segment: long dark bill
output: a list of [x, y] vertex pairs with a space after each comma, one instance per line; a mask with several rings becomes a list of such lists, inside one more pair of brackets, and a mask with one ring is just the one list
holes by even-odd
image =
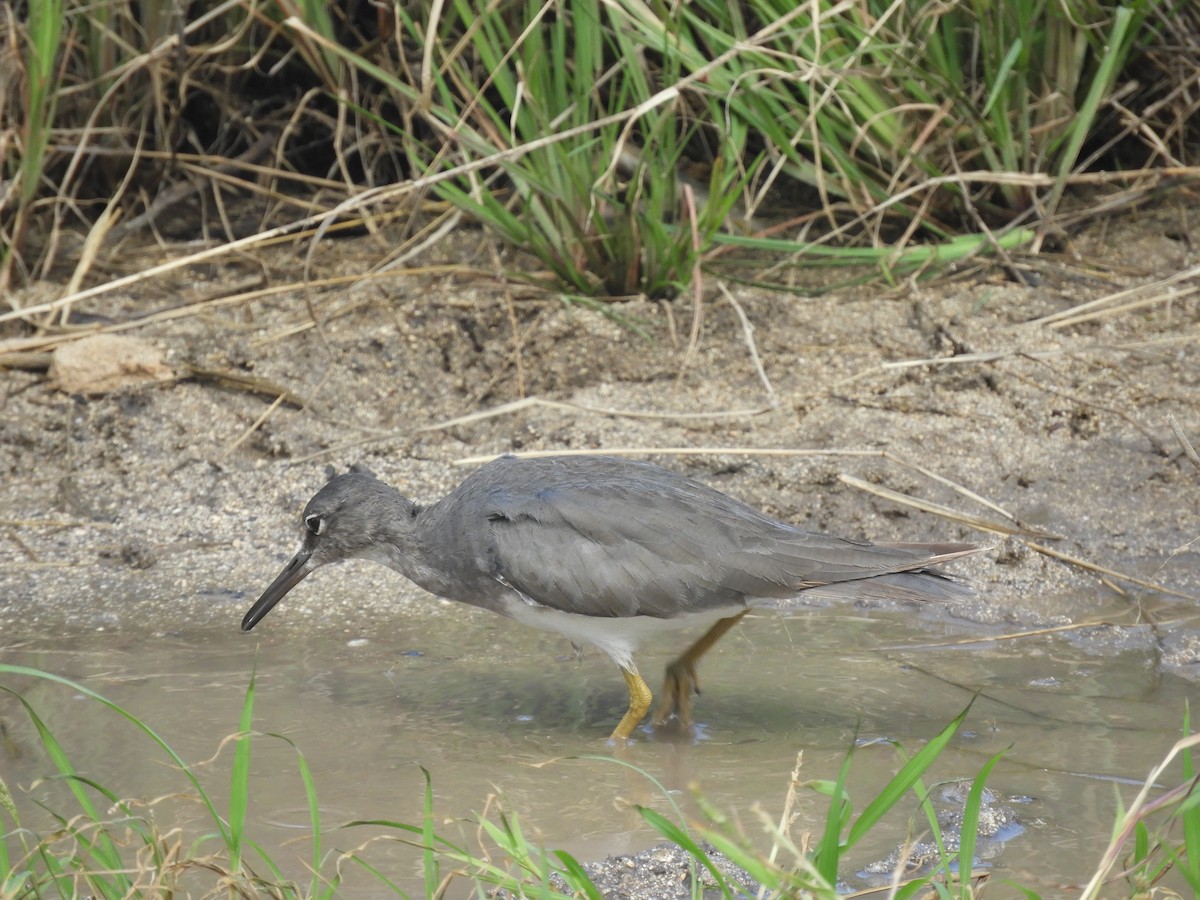
[[308, 565], [312, 551], [304, 547], [292, 559], [248, 611], [241, 624], [241, 630], [246, 633], [253, 628], [292, 588], [306, 577], [312, 569]]

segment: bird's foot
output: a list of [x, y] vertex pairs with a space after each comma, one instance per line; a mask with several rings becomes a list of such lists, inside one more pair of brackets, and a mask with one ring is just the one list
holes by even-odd
[[700, 686], [694, 663], [685, 657], [681, 657], [667, 666], [659, 703], [655, 712], [654, 721], [656, 725], [661, 725], [674, 716], [683, 728], [690, 728], [692, 724], [692, 694], [700, 694]]
[[633, 732], [644, 716], [652, 701], [652, 694], [649, 688], [636, 670], [621, 666], [629, 691], [629, 708], [609, 737], [609, 744], [627, 743], [631, 738]]

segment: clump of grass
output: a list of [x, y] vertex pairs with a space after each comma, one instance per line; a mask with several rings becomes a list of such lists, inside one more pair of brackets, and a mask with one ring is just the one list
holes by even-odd
[[[754, 216], [796, 209], [775, 199], [807, 187], [812, 196], [800, 205], [822, 210], [828, 236], [869, 242], [894, 252], [918, 234], [937, 243], [963, 232], [1052, 215], [1072, 174], [1096, 160], [1082, 151], [1128, 86], [1119, 85], [1151, 3], [1114, 8], [1085, 0], [1068, 4], [967, 2], [924, 8], [878, 0], [856, 5], [704, 2], [665, 7], [628, 0], [620, 3], [548, 2], [519, 17], [510, 10], [475, 14], [461, 3], [427, 27], [405, 18], [411, 38], [425, 49], [422, 69], [409, 69], [406, 81], [423, 85], [424, 117], [435, 139], [407, 145], [419, 171], [439, 174], [465, 164], [472, 175], [439, 181], [437, 190], [509, 241], [530, 251], [577, 291], [671, 293], [698, 270], [736, 217], [752, 232]], [[685, 164], [697, 158], [712, 164], [705, 204], [680, 204]], [[778, 239], [742, 245], [805, 257], [812, 242]], [[818, 258], [846, 265], [863, 261], [833, 246]], [[814, 221], [803, 217], [795, 226], [808, 231]], [[975, 234], [973, 249], [989, 245]]]
[[[54, 120], [59, 87], [56, 77], [57, 55], [63, 24], [62, 0], [31, 4], [26, 31], [26, 64], [22, 81], [23, 90], [7, 97], [0, 97], [0, 109], [16, 104], [22, 126], [19, 133], [19, 154], [0, 153], [6, 160], [4, 175], [19, 186], [13, 215], [9, 228], [9, 240], [0, 242], [0, 276], [7, 272], [14, 259], [14, 251], [20, 244], [30, 223], [33, 201], [37, 198]], [[0, 16], [5, 17], [10, 34], [14, 27], [12, 6], [6, 6]], [[5, 289], [7, 279], [0, 277], [0, 293]]]
[[[174, 826], [164, 830], [155, 821], [152, 804], [123, 799], [95, 779], [79, 774], [52, 729], [24, 697], [5, 686], [0, 688], [20, 701], [55, 772], [48, 778], [66, 787], [77, 809], [70, 814], [48, 809], [57, 824], [49, 831], [35, 832], [24, 826], [8, 785], [0, 778], [0, 822], [6, 815], [13, 827], [0, 831], [0, 898], [90, 895], [107, 898], [174, 895], [199, 884], [203, 893], [228, 892], [232, 895], [319, 898], [336, 898], [349, 870], [361, 871], [388, 892], [403, 896], [405, 887], [370, 862], [366, 849], [379, 840], [400, 841], [421, 850], [425, 896], [441, 896], [455, 879], [522, 894], [534, 886], [540, 896], [557, 896], [550, 882], [556, 874], [568, 890], [588, 893], [589, 884], [579, 863], [562, 850], [549, 855], [524, 839], [516, 814], [501, 814], [499, 824], [484, 820], [481, 825], [505, 855], [497, 864], [436, 832], [432, 788], [427, 771], [422, 820], [418, 826], [384, 819], [343, 822], [333, 828], [344, 835], [369, 829], [371, 835], [351, 851], [329, 847], [317, 797], [315, 778], [300, 750], [284, 735], [259, 735], [252, 731], [255, 684], [252, 676], [243, 702], [238, 730], [221, 744], [233, 744], [228, 807], [220, 810], [193, 768], [150, 726], [90, 688], [62, 677], [26, 667], [0, 664], [0, 674], [37, 678], [55, 683], [101, 704], [130, 725], [181, 774], [188, 797], [198, 803], [211, 830], [189, 841]], [[283, 866], [252, 835], [247, 823], [252, 801], [250, 762], [253, 741], [265, 737], [286, 742], [296, 753], [297, 769], [309, 812], [308, 882], [303, 885], [287, 878]]]
[[[80, 884], [101, 898], [175, 893], [205, 881], [239, 891], [314, 898], [336, 896], [347, 871], [357, 868], [388, 892], [403, 893], [391, 875], [371, 863], [367, 848], [379, 841], [400, 841], [420, 850], [426, 896], [440, 896], [456, 878], [524, 895], [557, 896], [561, 890], [599, 897], [581, 863], [563, 851], [544, 852], [526, 838], [516, 812], [502, 810], [493, 818], [482, 816], [478, 827], [499, 853], [497, 862], [487, 854], [472, 853], [436, 831], [431, 781], [426, 771], [423, 816], [418, 825], [385, 819], [360, 819], [337, 825], [335, 834], [369, 830], [369, 836], [349, 852], [331, 847], [318, 803], [314, 776], [300, 750], [284, 736], [269, 735], [292, 746], [309, 813], [308, 883], [288, 881], [281, 866], [252, 835], [248, 823], [252, 799], [250, 765], [253, 740], [263, 738], [252, 731], [255, 690], [253, 676], [246, 690], [237, 731], [221, 744], [232, 746], [228, 807], [220, 810], [194, 770], [150, 726], [88, 687], [55, 675], [19, 666], [0, 665], [0, 673], [44, 679], [102, 704], [127, 723], [172, 764], [186, 784], [186, 793], [203, 808], [210, 832], [190, 840], [173, 827], [162, 829], [154, 819], [153, 806], [121, 798], [96, 780], [79, 774], [50, 726], [24, 698], [7, 688], [22, 704], [56, 773], [50, 778], [66, 786], [77, 810], [73, 813], [52, 812], [58, 826], [40, 834], [26, 829], [6, 785], [0, 782], [0, 809], [13, 823], [0, 848], [0, 897], [77, 893]], [[707, 870], [728, 897], [738, 892], [709, 861], [699, 842], [708, 839], [772, 891], [813, 890], [832, 899], [840, 861], [920, 780], [961, 725], [966, 711], [903, 765], [898, 773], [855, 819], [852, 815], [847, 786], [850, 756], [834, 782], [816, 782], [810, 787], [831, 799], [824, 834], [813, 850], [801, 853], [780, 830], [771, 833], [793, 852], [788, 866], [757, 853], [746, 837], [717, 829], [690, 834], [687, 829], [655, 811], [643, 808], [642, 814], [654, 828], [692, 854], [696, 866]], [[929, 803], [923, 790], [917, 791], [923, 805]]]
[[[727, 221], [745, 178], [745, 127], [713, 129], [710, 115], [697, 115], [676, 85], [683, 77], [670, 33], [649, 47], [629, 25], [627, 10], [592, 0], [507, 8], [451, 2], [436, 17], [398, 12], [399, 46], [420, 47], [420, 60], [401, 54], [380, 64], [337, 45], [315, 29], [294, 20], [296, 36], [334, 52], [389, 93], [402, 118], [383, 122], [403, 147], [415, 173], [414, 185], [433, 190], [513, 245], [533, 255], [562, 284], [582, 295], [643, 293], [653, 297], [671, 296], [692, 280], [701, 255]], [[702, 148], [712, 163], [702, 184], [680, 181], [689, 148]]]
[[[522, 895], [559, 896], [561, 891], [599, 897], [582, 864], [564, 851], [543, 851], [527, 838], [515, 811], [480, 816], [479, 828], [494, 850], [477, 854], [437, 832], [432, 787], [426, 771], [422, 821], [416, 825], [382, 818], [359, 819], [330, 828], [321, 818], [314, 775], [301, 751], [282, 735], [265, 736], [292, 746], [309, 813], [307, 867], [311, 874], [307, 883], [295, 883], [251, 832], [251, 755], [254, 742], [264, 737], [253, 732], [254, 678], [248, 684], [236, 732], [221, 743], [232, 747], [228, 806], [220, 810], [193, 768], [148, 725], [86, 686], [36, 669], [0, 664], [0, 674], [39, 678], [61, 686], [101, 704], [130, 725], [179, 772], [188, 796], [202, 807], [209, 831], [194, 839], [155, 822], [154, 805], [123, 799], [95, 779], [80, 775], [52, 728], [22, 696], [5, 687], [23, 706], [55, 771], [50, 778], [66, 787], [76, 810], [70, 814], [51, 810], [57, 826], [37, 834], [25, 827], [6, 785], [0, 780], [0, 812], [12, 822], [0, 847], [0, 897], [76, 895], [81, 884], [98, 897], [164, 895], [206, 885], [246, 893], [264, 892], [286, 897], [335, 898], [349, 870], [364, 873], [385, 892], [401, 894], [405, 886], [370, 861], [369, 847], [380, 841], [401, 842], [419, 849], [425, 895], [440, 896], [457, 879]], [[746, 836], [723, 827], [690, 832], [679, 823], [647, 808], [641, 811], [650, 825], [693, 855], [697, 869], [706, 869], [728, 897], [740, 892], [711, 863], [699, 842], [709, 840], [772, 892], [792, 893], [803, 888], [832, 899], [840, 860], [915, 786], [922, 806], [929, 805], [920, 781], [961, 725], [966, 711], [919, 752], [903, 762], [897, 775], [855, 818], [847, 790], [850, 756], [834, 782], [815, 782], [810, 787], [831, 800], [823, 836], [813, 850], [800, 851], [780, 827], [769, 834], [791, 852], [788, 863], [758, 853]], [[330, 834], [350, 835], [357, 831], [367, 834], [351, 851], [331, 847]]]
[[[197, 37], [212, 16], [200, 17], [200, 24], [179, 22], [171, 3], [85, 3], [78, 0], [49, 0], [26, 4], [5, 4], [0, 10], [0, 28], [6, 48], [0, 64], [0, 179], [18, 186], [18, 190], [0, 190], [0, 294], [11, 301], [13, 287], [49, 275], [64, 264], [77, 266], [90, 258], [121, 212], [140, 202], [131, 196], [141, 187], [152, 200], [157, 175], [167, 172], [171, 152], [192, 150], [179, 137], [187, 133], [180, 98], [170, 90], [177, 83], [179, 56], [168, 52], [174, 41]], [[66, 234], [98, 228], [90, 251]], [[221, 24], [230, 24], [239, 34], [235, 13], [227, 9]], [[74, 260], [67, 248], [79, 251]]]
[[[1190, 710], [1185, 712], [1181, 739], [1175, 743], [1162, 762], [1152, 770], [1135, 799], [1127, 811], [1117, 796], [1117, 815], [1109, 845], [1105, 849], [1095, 873], [1081, 895], [1082, 900], [1099, 897], [1119, 876], [1127, 883], [1129, 896], [1148, 897], [1172, 870], [1182, 878], [1194, 896], [1200, 896], [1200, 775], [1195, 762], [1196, 747], [1200, 747], [1200, 734], [1191, 733]], [[1151, 797], [1178, 757], [1182, 776], [1174, 786]], [[1113, 869], [1123, 860], [1122, 871], [1115, 878]]]
[[[107, 898], [166, 896], [199, 887], [200, 891], [302, 898], [336, 898], [352, 870], [368, 878], [382, 891], [402, 896], [406, 886], [371, 861], [368, 849], [379, 841], [404, 843], [420, 851], [424, 895], [443, 896], [454, 882], [465, 881], [478, 890], [504, 890], [521, 897], [600, 896], [583, 865], [565, 851], [545, 851], [529, 840], [515, 811], [480, 816], [478, 827], [494, 849], [474, 852], [437, 831], [431, 779], [426, 771], [421, 823], [415, 825], [388, 819], [360, 819], [330, 827], [322, 821], [314, 775], [301, 752], [286, 737], [252, 733], [255, 680], [248, 684], [237, 731], [221, 743], [232, 746], [228, 807], [220, 810], [196, 773], [150, 726], [89, 688], [65, 678], [26, 667], [0, 664], [0, 674], [44, 679], [100, 703], [131, 726], [180, 773], [188, 794], [204, 811], [208, 830], [196, 838], [155, 822], [154, 805], [121, 798], [98, 781], [79, 773], [49, 725], [23, 696], [1, 685], [21, 703], [53, 768], [48, 778], [65, 786], [76, 809], [72, 812], [48, 809], [56, 825], [36, 832], [25, 825], [8, 785], [0, 778], [0, 821], [9, 820], [0, 833], [0, 898], [90, 895]], [[912, 795], [937, 849], [936, 860], [922, 872], [894, 884], [898, 896], [913, 896], [922, 888], [965, 899], [975, 896], [974, 851], [985, 781], [1001, 756], [991, 758], [976, 777], [966, 799], [960, 833], [952, 839], [943, 833], [923, 780], [966, 718], [966, 710], [911, 757], [896, 745], [901, 761], [895, 776], [856, 814], [848, 786], [853, 752], [848, 754], [835, 779], [801, 783], [797, 766], [780, 819], [756, 811], [771, 847], [764, 853], [737, 820], [697, 798], [709, 821], [690, 828], [651, 809], [640, 809], [645, 820], [664, 837], [679, 844], [725, 897], [745, 896], [745, 889], [713, 866], [703, 845], [713, 846], [757, 881], [766, 896], [806, 896], [835, 900], [845, 857]], [[1125, 857], [1120, 876], [1130, 896], [1145, 895], [1173, 871], [1196, 893], [1200, 891], [1200, 778], [1192, 756], [1200, 742], [1185, 715], [1182, 738], [1150, 776], [1129, 810], [1119, 810], [1111, 842], [1083, 896], [1096, 897], [1115, 888], [1114, 867]], [[252, 744], [265, 737], [286, 742], [295, 750], [299, 778], [309, 809], [308, 881], [291, 881], [250, 830]], [[805, 787], [828, 800], [819, 834], [793, 835], [792, 813], [797, 787]], [[1151, 797], [1178, 757], [1183, 775], [1177, 786]], [[333, 847], [328, 835], [359, 835], [349, 851]]]
[[[949, 849], [923, 780], [963, 723], [970, 709], [966, 709], [911, 758], [896, 744], [901, 761], [899, 770], [856, 816], [847, 783], [855, 750], [848, 752], [835, 780], [800, 781], [800, 764], [793, 772], [783, 811], [778, 821], [774, 821], [761, 809], [758, 818], [772, 846], [764, 853], [738, 822], [697, 797], [711, 824], [686, 831], [653, 810], [641, 810], [648, 822], [665, 836], [684, 847], [705, 864], [714, 880], [729, 894], [729, 881], [705, 861], [699, 842], [706, 841], [747, 872], [771, 897], [809, 896], [831, 898], [839, 896], [839, 879], [847, 855], [913, 792], [938, 850], [938, 862], [915, 877], [896, 880], [905, 897], [934, 884], [944, 894], [957, 884], [956, 895], [969, 898], [974, 854], [974, 840], [986, 778], [1000, 756], [992, 758], [975, 779], [964, 810], [961, 838]], [[806, 834], [799, 841], [792, 832], [792, 812], [798, 788], [806, 788], [828, 799], [825, 820], [818, 836]], [[958, 876], [961, 870], [969, 874], [964, 880]]]
[[[434, 191], [509, 243], [534, 255], [559, 282], [578, 294], [673, 296], [695, 281], [703, 265], [732, 247], [824, 265], [873, 266], [900, 274], [993, 248], [1028, 243], [1033, 233], [960, 235], [929, 217], [928, 201], [912, 197], [895, 173], [910, 166], [912, 124], [893, 111], [897, 92], [875, 86], [863, 57], [873, 45], [844, 11], [792, 8], [785, 12], [706, 3], [666, 8], [576, 0], [514, 10], [453, 4], [431, 19], [400, 15], [400, 29], [420, 52], [378, 63], [353, 53], [297, 19], [287, 23], [298, 37], [340, 55], [349, 66], [385, 87], [403, 116], [394, 123], [375, 113], [400, 139], [417, 174], [413, 184]], [[758, 213], [775, 216], [792, 207], [774, 200], [781, 191], [794, 196], [796, 182], [814, 189], [830, 220], [823, 241], [756, 235]], [[876, 226], [875, 250], [847, 250], [837, 244], [849, 235], [861, 240], [867, 210], [895, 222], [912, 223], [899, 246], [883, 246], [882, 230]], [[854, 163], [855, 148], [872, 153], [877, 141], [892, 157], [873, 168]], [[905, 248], [914, 229], [925, 228], [942, 246]], [[857, 115], [868, 116], [876, 138], [866, 149]], [[829, 86], [794, 75], [827, 68]], [[861, 223], [852, 231], [841, 213], [855, 212]], [[808, 232], [814, 221], [806, 219], [785, 230]], [[946, 174], [926, 164], [922, 178]], [[686, 173], [699, 163], [703, 184]], [[875, 68], [896, 62], [881, 56]]]
[[[907, 4], [884, 0], [847, 4], [755, 0], [664, 5], [633, 0], [549, 0], [531, 6], [450, 2], [359, 9], [309, 2], [263, 8], [238, 0], [190, 13], [169, 4], [56, 0], [0, 20], [8, 45], [20, 49], [0, 90], [0, 145], [8, 190], [0, 198], [0, 291], [52, 271], [66, 259], [80, 281], [105, 244], [157, 222], [182, 195], [173, 184], [197, 178], [203, 226], [231, 229], [226, 196], [257, 197], [275, 221], [291, 207], [342, 214], [340, 202], [372, 188], [368, 197], [397, 199], [434, 191], [507, 242], [534, 255], [541, 270], [523, 275], [551, 279], [573, 295], [674, 295], [695, 283], [704, 266], [732, 260], [731, 239], [742, 238], [740, 265], [785, 253], [800, 264], [874, 266], [891, 276], [973, 252], [1004, 249], [992, 231], [1020, 223], [1044, 228], [1076, 175], [1119, 158], [1123, 166], [1189, 161], [1192, 68], [1170, 62], [1172, 44], [1188, 34], [1189, 13], [1144, 0], [1115, 7], [1095, 0]], [[62, 230], [92, 230], [87, 242], [64, 241]], [[1149, 66], [1159, 75], [1143, 90], [1136, 74]], [[918, 239], [934, 251], [904, 257]], [[294, 199], [299, 186], [317, 203]]]

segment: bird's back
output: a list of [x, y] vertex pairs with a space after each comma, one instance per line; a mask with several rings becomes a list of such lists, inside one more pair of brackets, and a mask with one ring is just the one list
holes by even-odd
[[780, 598], [825, 585], [845, 585], [847, 595], [861, 594], [868, 580], [877, 580], [875, 596], [939, 595], [949, 581], [926, 567], [976, 551], [970, 544], [870, 544], [809, 532], [772, 518], [724, 494], [677, 473], [646, 463], [598, 455], [533, 459], [499, 458], [476, 471], [441, 502], [424, 511], [421, 538], [429, 564], [462, 590], [435, 592], [499, 611], [514, 590], [533, 604], [591, 616], [645, 616], [668, 618], [683, 614], [743, 606], [757, 598]]

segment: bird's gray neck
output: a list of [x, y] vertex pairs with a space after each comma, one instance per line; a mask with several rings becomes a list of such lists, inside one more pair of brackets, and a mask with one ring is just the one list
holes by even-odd
[[365, 546], [358, 556], [381, 564], [400, 573], [423, 587], [429, 585], [432, 575], [426, 544], [421, 538], [421, 523], [428, 512], [426, 508], [407, 499], [397, 492], [387, 500], [388, 509], [385, 514], [377, 517], [378, 529], [374, 539]]

